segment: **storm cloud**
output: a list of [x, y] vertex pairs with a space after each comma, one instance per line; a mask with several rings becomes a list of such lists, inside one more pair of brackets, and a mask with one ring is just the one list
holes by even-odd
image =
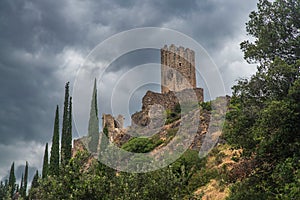
[[[248, 65], [243, 59], [242, 53], [239, 49], [239, 43], [247, 37], [245, 31], [245, 23], [250, 12], [255, 9], [256, 1], [249, 1], [229, 0], [225, 1], [215, 0], [186, 0], [163, 0], [134, 1], [110, 0], [70, 0], [54, 1], [42, 0], [38, 1], [28, 0], [0, 0], [0, 7], [0, 106], [0, 177], [4, 177], [13, 161], [19, 165], [24, 164], [27, 159], [31, 167], [40, 169], [43, 156], [43, 149], [46, 142], [50, 142], [52, 138], [55, 107], [57, 103], [62, 109], [64, 89], [64, 84], [68, 81], [74, 83], [77, 71], [89, 52], [97, 45], [114, 34], [134, 28], [149, 27], [160, 27], [172, 29], [184, 33], [202, 45], [206, 49], [221, 72], [225, 85], [226, 92], [230, 94], [230, 89], [236, 79], [244, 76], [248, 76], [254, 72], [255, 66]], [[160, 56], [159, 52], [154, 50], [148, 50], [130, 53], [121, 57], [111, 64], [103, 80], [100, 87], [110, 91], [111, 77], [119, 77], [133, 66], [151, 62], [159, 62]], [[149, 87], [145, 87], [136, 92], [130, 104], [131, 110], [135, 111], [139, 108], [138, 100]], [[100, 112], [106, 111], [109, 103], [100, 101]], [[85, 134], [74, 131], [74, 137]], [[101, 98], [106, 99], [105, 93], [100, 93]], [[156, 85], [149, 88], [160, 89]], [[88, 88], [88, 93], [92, 93], [92, 88]]]

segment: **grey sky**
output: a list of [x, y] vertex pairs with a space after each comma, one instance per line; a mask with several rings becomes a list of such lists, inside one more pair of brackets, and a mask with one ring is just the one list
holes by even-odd
[[[27, 159], [30, 166], [40, 169], [42, 162], [45, 143], [51, 141], [56, 103], [61, 107], [63, 103], [64, 86], [65, 82], [70, 81], [72, 86], [78, 69], [81, 63], [92, 49], [102, 41], [117, 33], [134, 28], [149, 27], [164, 27], [179, 31], [191, 37], [204, 47], [217, 65], [222, 75], [227, 93], [230, 94], [230, 89], [236, 79], [240, 77], [248, 76], [254, 72], [255, 66], [248, 65], [243, 59], [243, 55], [239, 48], [239, 43], [247, 37], [245, 31], [245, 23], [250, 12], [255, 9], [257, 1], [239, 0], [185, 0], [150, 0], [146, 1], [120, 0], [70, 0], [54, 1], [42, 0], [38, 1], [24, 0], [0, 0], [0, 96], [0, 177], [5, 176], [12, 162], [16, 161], [16, 166], [24, 164]], [[120, 76], [131, 67], [140, 64], [159, 61], [159, 51], [148, 51], [132, 53], [117, 60], [107, 73], [107, 80], [112, 80], [108, 77]], [[105, 94], [99, 94], [99, 101], [100, 112], [105, 111], [108, 106], [106, 102], [101, 102], [101, 98], [106, 99]], [[136, 102], [144, 90], [136, 92], [132, 101]], [[111, 83], [101, 81], [102, 87], [108, 90]], [[83, 135], [86, 133], [78, 133], [74, 129], [74, 136]], [[132, 110], [137, 109], [131, 101], [130, 106]], [[92, 88], [88, 88], [87, 93], [92, 92]]]

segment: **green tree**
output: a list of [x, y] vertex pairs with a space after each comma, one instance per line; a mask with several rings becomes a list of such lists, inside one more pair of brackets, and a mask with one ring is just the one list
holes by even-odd
[[23, 193], [22, 195], [25, 199], [26, 197], [27, 188], [28, 182], [28, 163], [26, 160], [25, 170], [24, 174], [24, 178], [23, 191], [22, 190]]
[[61, 164], [64, 166], [68, 163], [71, 158], [72, 140], [72, 99], [73, 98], [69, 97], [69, 82], [67, 82], [65, 86], [65, 97], [64, 104], [63, 119], [62, 130], [61, 149]]
[[69, 100], [68, 117], [68, 124], [66, 138], [66, 158], [68, 162], [71, 159], [72, 155], [72, 97], [70, 97]]
[[14, 161], [11, 166], [10, 172], [9, 174], [9, 178], [8, 185], [10, 188], [10, 196], [12, 197], [14, 195], [16, 188], [16, 180], [14, 168]]
[[244, 156], [248, 156], [255, 163], [253, 167], [253, 173], [243, 181], [233, 185], [229, 199], [294, 199], [299, 193], [298, 189], [300, 185], [298, 180], [299, 174], [299, 166], [300, 128], [299, 123], [300, 119], [299, 92], [300, 86], [299, 81], [300, 73], [299, 69], [300, 63], [300, 6], [298, 0], [276, 0], [271, 2], [266, 0], [260, 0], [258, 4], [258, 11], [253, 11], [250, 15], [250, 20], [247, 24], [247, 30], [248, 34], [255, 37], [254, 42], [244, 41], [241, 45], [245, 59], [249, 62], [255, 62], [259, 63], [256, 74], [249, 79], [242, 79], [233, 88], [233, 95], [227, 116], [224, 131], [226, 140], [233, 145], [243, 148]]
[[23, 195], [24, 191], [23, 193], [24, 189], [24, 184], [23, 186], [24, 180], [24, 176], [22, 172], [20, 187], [20, 192], [22, 197]]
[[34, 176], [31, 184], [31, 188], [36, 188], [38, 185], [38, 181], [39, 177], [38, 170], [36, 170], [36, 172]]
[[42, 191], [38, 191], [39, 183], [38, 184], [39, 174], [37, 169], [36, 172], [31, 183], [31, 187], [29, 191], [29, 199], [37, 199], [37, 193], [41, 192]]
[[254, 137], [252, 129], [256, 121], [260, 117], [260, 113], [270, 101], [281, 101], [286, 98], [290, 89], [299, 77], [299, 66], [300, 62], [298, 52], [300, 45], [300, 40], [299, 17], [300, 4], [294, 0], [278, 0], [271, 2], [264, 0], [260, 0], [258, 4], [258, 11], [253, 11], [250, 15], [250, 20], [247, 24], [247, 30], [248, 34], [256, 38], [255, 42], [244, 41], [241, 45], [245, 58], [250, 62], [259, 62], [257, 73], [249, 79], [241, 79], [233, 88], [233, 95], [230, 107], [230, 111], [227, 115], [226, 129], [225, 134], [229, 142], [233, 144], [250, 150], [255, 148], [258, 142]]
[[56, 108], [56, 109], [54, 125], [54, 130], [52, 140], [51, 152], [50, 159], [49, 173], [50, 175], [54, 175], [58, 176], [59, 174], [59, 109], [58, 104]]
[[254, 11], [249, 15], [250, 19], [246, 26], [247, 33], [256, 39], [252, 42], [248, 40], [241, 43], [241, 49], [243, 50], [245, 59], [249, 62], [258, 62], [263, 63], [273, 61], [277, 56], [289, 64], [293, 64], [298, 59], [300, 59], [300, 21], [299, 23], [300, 15], [300, 5], [299, 0], [276, 0], [273, 2], [266, 0], [259, 0], [257, 7], [257, 11]]
[[46, 143], [43, 162], [42, 174], [42, 178], [43, 178], [47, 177], [49, 169], [48, 162], [48, 143]]
[[1, 180], [0, 185], [0, 199], [3, 200], [11, 199], [10, 195], [11, 197], [9, 186], [7, 178], [4, 182], [4, 184]]
[[65, 97], [64, 104], [63, 117], [62, 130], [61, 147], [61, 163], [64, 167], [67, 164], [68, 160], [68, 151], [67, 153], [68, 145], [68, 139], [69, 121], [69, 82], [67, 82], [65, 86]]
[[97, 152], [97, 149], [99, 141], [99, 122], [98, 115], [97, 96], [97, 87], [96, 78], [94, 81], [94, 86], [92, 96], [91, 105], [89, 122], [88, 131], [88, 136], [90, 140], [89, 143], [89, 150], [94, 153]]

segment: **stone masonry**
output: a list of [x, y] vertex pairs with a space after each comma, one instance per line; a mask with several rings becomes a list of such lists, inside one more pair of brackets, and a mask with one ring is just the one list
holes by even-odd
[[195, 52], [188, 48], [180, 47], [176, 47], [173, 43], [169, 48], [166, 44], [161, 50], [161, 91], [163, 94], [172, 91], [180, 91], [186, 89], [196, 88], [195, 60]]

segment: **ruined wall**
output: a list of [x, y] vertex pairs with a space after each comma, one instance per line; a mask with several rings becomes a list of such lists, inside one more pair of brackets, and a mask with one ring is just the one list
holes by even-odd
[[179, 103], [179, 99], [181, 99], [181, 103], [188, 102], [192, 102], [196, 99], [193, 99], [193, 98], [195, 94], [197, 98], [196, 101], [199, 102], [203, 102], [203, 89], [201, 88], [196, 88], [192, 89], [186, 89], [182, 90], [179, 92], [174, 92], [170, 91], [167, 93], [156, 93], [151, 91], [147, 91], [146, 95], [143, 97], [142, 102], [142, 111], [136, 113], [131, 116], [133, 124], [141, 125], [142, 126], [146, 126], [149, 122], [149, 115], [148, 111], [152, 105], [160, 105], [164, 107], [164, 109], [166, 109], [173, 110], [178, 103]]
[[102, 117], [102, 125], [103, 129], [105, 126], [108, 130], [109, 135], [108, 136], [110, 141], [115, 142], [113, 143], [118, 143], [119, 140], [123, 139], [124, 136], [126, 131], [123, 127], [124, 123], [124, 118], [122, 115], [118, 115], [115, 119], [112, 115], [108, 114], [103, 114]]
[[172, 44], [169, 48], [166, 44], [161, 50], [161, 93], [167, 93], [170, 91], [178, 91], [189, 88], [196, 88], [195, 60], [195, 52], [187, 48], [181, 47], [177, 47]]
[[170, 109], [172, 110], [175, 106], [175, 105], [179, 103], [179, 99], [182, 99], [182, 101], [190, 101], [193, 97], [194, 93], [196, 95], [197, 99], [196, 101], [201, 102], [203, 102], [203, 89], [201, 88], [196, 88], [191, 90], [189, 89], [185, 89], [180, 92], [171, 92], [160, 94], [162, 93], [156, 93], [151, 91], [147, 91], [146, 95], [143, 97], [142, 102], [142, 110], [146, 109], [151, 105], [158, 104], [162, 106], [166, 109]]
[[122, 115], [118, 115], [116, 119], [111, 115], [109, 114], [103, 114], [102, 119], [102, 128], [107, 127], [109, 131], [112, 131], [117, 128], [122, 129], [124, 124], [124, 117]]

